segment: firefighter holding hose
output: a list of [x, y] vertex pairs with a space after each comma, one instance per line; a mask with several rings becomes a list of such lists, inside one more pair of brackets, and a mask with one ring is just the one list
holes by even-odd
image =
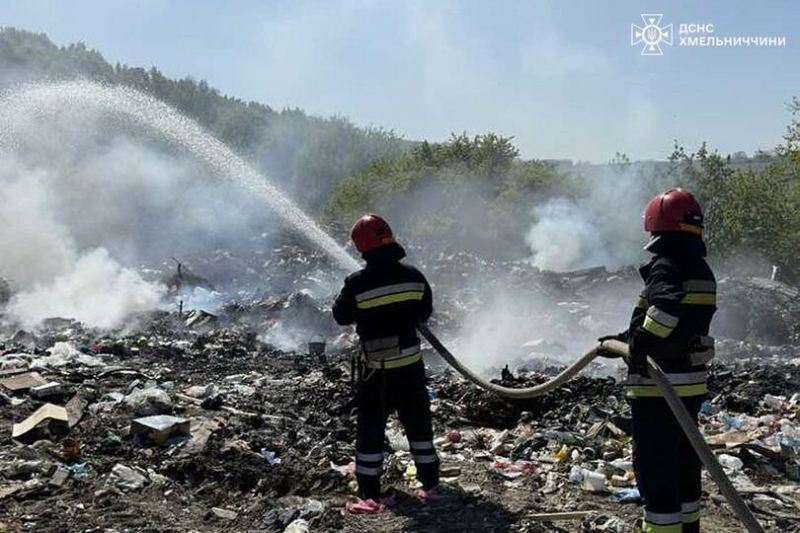
[[406, 252], [395, 240], [388, 222], [376, 215], [368, 214], [358, 219], [352, 227], [351, 238], [366, 263], [365, 267], [347, 277], [333, 307], [334, 319], [341, 325], [355, 324], [362, 345], [357, 402], [356, 476], [361, 500], [347, 504], [349, 512], [378, 513], [391, 503], [391, 498], [381, 498], [380, 479], [382, 471], [385, 428], [389, 414], [396, 410], [407, 436], [422, 487], [416, 494], [421, 500], [436, 499], [439, 480], [439, 459], [434, 447], [429, 398], [426, 385], [425, 369], [421, 355], [420, 339], [416, 336], [416, 325], [428, 320], [432, 312], [432, 291], [424, 275], [417, 269], [401, 262]]
[[706, 394], [707, 363], [714, 357], [714, 341], [709, 335], [709, 327], [716, 308], [716, 283], [714, 274], [705, 261], [706, 247], [702, 238], [703, 218], [702, 208], [690, 192], [679, 188], [660, 193], [647, 204], [644, 214], [644, 229], [652, 235], [645, 248], [654, 257], [639, 270], [645, 286], [637, 301], [628, 330], [616, 336], [602, 337], [600, 341], [613, 339], [628, 342], [630, 349], [626, 395], [632, 407], [634, 452], [633, 462], [639, 488], [645, 504], [643, 531], [654, 533], [699, 533], [701, 487], [701, 463], [653, 380], [648, 377], [646, 357], [651, 356], [663, 370], [697, 425], [697, 418]]

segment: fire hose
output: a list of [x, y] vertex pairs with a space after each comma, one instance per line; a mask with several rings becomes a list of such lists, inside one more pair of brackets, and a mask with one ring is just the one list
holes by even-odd
[[557, 389], [570, 380], [594, 359], [597, 358], [599, 345], [585, 354], [577, 361], [547, 382], [533, 387], [525, 388], [516, 388], [504, 387], [490, 382], [477, 375], [455, 358], [430, 330], [425, 324], [418, 324], [417, 328], [422, 335], [441, 356], [449, 364], [469, 381], [488, 391], [510, 399], [528, 399], [544, 395]]
[[[649, 374], [662, 392], [663, 396], [697, 455], [741, 522], [750, 533], [765, 533], [763, 529], [727, 476], [700, 432], [696, 424], [680, 398], [659, 366], [652, 358], [648, 356], [647, 361]], [[458, 361], [436, 337], [425, 324], [419, 324], [418, 329], [422, 335], [445, 360], [469, 381], [490, 392], [512, 399], [526, 399], [541, 396], [558, 388], [571, 379], [598, 356], [600, 349], [623, 357], [629, 355], [629, 346], [624, 342], [609, 340], [595, 346], [574, 363], [545, 383], [532, 387], [518, 389], [500, 386], [483, 379]]]

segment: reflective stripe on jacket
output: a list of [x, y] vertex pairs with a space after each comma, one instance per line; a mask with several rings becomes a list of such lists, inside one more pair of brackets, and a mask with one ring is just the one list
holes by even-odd
[[399, 246], [388, 246], [370, 255], [366, 267], [348, 276], [333, 306], [334, 319], [341, 325], [355, 324], [362, 343], [365, 365], [371, 368], [393, 369], [415, 363], [421, 359], [420, 340], [416, 333], [416, 325], [427, 320], [432, 312], [432, 292], [427, 280], [419, 270], [399, 261], [405, 254]]
[[[639, 270], [646, 287], [639, 296], [632, 314], [628, 335], [628, 341], [644, 351], [660, 365], [680, 396], [704, 395], [707, 391], [705, 365], [714, 355], [713, 338], [709, 336], [710, 323], [716, 310], [716, 281], [713, 273], [701, 254], [692, 253], [692, 246], [674, 246], [666, 253], [657, 253], [650, 262]], [[661, 395], [653, 381], [631, 373], [626, 388], [626, 396], [631, 397], [648, 397]]]

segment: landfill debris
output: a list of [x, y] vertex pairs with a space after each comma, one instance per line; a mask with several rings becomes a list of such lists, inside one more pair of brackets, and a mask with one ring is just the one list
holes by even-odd
[[234, 520], [238, 517], [238, 513], [232, 510], [214, 507], [210, 511], [218, 518], [226, 520]]
[[106, 486], [111, 486], [124, 491], [136, 491], [140, 490], [147, 484], [148, 480], [147, 475], [141, 471], [121, 464], [116, 464], [112, 469], [106, 482]]
[[64, 407], [47, 403], [41, 407], [29, 417], [21, 423], [13, 425], [12, 434], [12, 438], [24, 443], [30, 443], [43, 438], [57, 438], [66, 435], [69, 431], [69, 419], [67, 411]]
[[193, 328], [197, 328], [209, 325], [210, 324], [217, 320], [216, 316], [210, 313], [200, 310], [202, 311], [194, 311], [190, 312], [185, 321], [187, 327]]
[[173, 409], [173, 403], [168, 393], [160, 388], [150, 387], [151, 388], [141, 389], [137, 388], [124, 399], [124, 405], [135, 414], [141, 416], [147, 416], [165, 414], [171, 413]]
[[[220, 305], [196, 310], [186, 292], [195, 290], [185, 278], [174, 306], [137, 317], [119, 331], [97, 332], [70, 320], [50, 320], [38, 330], [22, 332], [0, 323], [0, 380], [33, 373], [62, 387], [52, 404], [69, 399], [56, 418], [43, 420], [19, 439], [0, 439], [0, 522], [39, 531], [235, 530], [264, 532], [303, 531], [633, 531], [642, 509], [620, 502], [641, 502], [632, 465], [630, 410], [620, 385], [624, 368], [597, 364], [552, 394], [531, 400], [509, 401], [473, 387], [432, 357], [428, 359], [428, 391], [443, 482], [456, 486], [459, 496], [440, 513], [416, 501], [416, 467], [396, 415], [389, 418], [384, 449], [384, 487], [397, 496], [399, 512], [369, 517], [342, 514], [345, 503], [354, 499], [355, 423], [349, 356], [358, 351], [358, 336], [333, 324], [326, 287], [338, 287], [341, 281], [322, 257], [292, 243], [264, 250], [228, 293], [217, 274], [236, 256], [212, 250], [196, 271], [212, 273]], [[721, 327], [709, 384], [710, 395], [700, 414], [700, 429], [749, 504], [757, 507], [769, 533], [792, 530], [800, 500], [800, 304], [789, 287], [746, 280], [720, 281], [720, 313], [746, 329]], [[432, 325], [458, 356], [465, 318], [488, 302], [487, 294], [504, 282], [533, 301], [560, 302], [527, 318], [543, 326], [503, 356], [502, 366], [480, 369], [487, 376], [506, 386], [522, 387], [539, 383], [561, 370], [576, 347], [563, 344], [575, 336], [590, 345], [603, 323], [616, 327], [632, 303], [615, 297], [623, 292], [634, 294], [641, 282], [633, 268], [613, 274], [597, 268], [573, 273], [544, 273], [523, 262], [488, 261], [470, 254], [438, 252], [424, 260], [438, 299]], [[7, 425], [26, 423], [42, 406], [31, 388], [14, 390], [2, 386], [0, 414]], [[704, 479], [703, 520], [709, 531], [736, 531], [738, 526], [724, 506], [715, 505], [718, 489]], [[462, 288], [464, 275], [476, 272], [486, 279], [486, 291]], [[326, 341], [324, 362], [311, 354], [309, 342], [320, 342], [318, 334]], [[760, 324], [757, 313], [772, 314], [781, 326], [772, 331]], [[603, 307], [591, 304], [597, 294], [615, 296]], [[740, 301], [754, 301], [732, 313], [726, 307]], [[165, 424], [141, 423], [153, 416]]]
[[261, 451], [261, 455], [268, 463], [272, 465], [276, 465], [281, 463], [281, 459], [277, 456], [276, 452], [270, 450], [262, 449]]
[[45, 385], [49, 382], [36, 372], [27, 372], [8, 377], [0, 380], [0, 385], [6, 389], [13, 392], [18, 392], [28, 390]]
[[290, 523], [284, 531], [284, 533], [306, 533], [310, 531], [310, 527], [308, 522], [305, 519], [299, 518]]
[[638, 488], [631, 488], [629, 489], [615, 490], [612, 495], [621, 502], [628, 503], [633, 503], [641, 501], [641, 495]]
[[558, 521], [580, 519], [591, 515], [595, 513], [594, 511], [574, 511], [570, 512], [562, 512], [540, 513], [535, 513], [526, 515], [526, 518], [538, 521]]
[[53, 396], [60, 395], [62, 391], [61, 383], [56, 382], [47, 382], [41, 385], [32, 387], [31, 386], [30, 391], [31, 395], [37, 398], [45, 398]]
[[166, 415], [156, 415], [147, 417], [135, 419], [131, 422], [130, 432], [133, 437], [142, 440], [150, 441], [158, 445], [161, 445], [170, 438], [190, 435], [190, 424], [189, 420], [177, 417]]
[[85, 398], [82, 394], [78, 393], [68, 401], [65, 407], [68, 415], [68, 422], [70, 429], [80, 422], [84, 414], [85, 410], [89, 404], [89, 400]]
[[49, 481], [49, 485], [59, 488], [63, 487], [66, 482], [72, 474], [71, 470], [60, 465]]

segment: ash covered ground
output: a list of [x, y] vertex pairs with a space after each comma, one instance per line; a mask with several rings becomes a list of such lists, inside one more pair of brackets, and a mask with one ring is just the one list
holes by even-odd
[[[387, 429], [384, 486], [396, 493], [397, 507], [377, 516], [345, 515], [344, 502], [354, 497], [353, 463], [355, 431], [350, 359], [357, 348], [354, 332], [334, 325], [328, 308], [343, 276], [323, 257], [294, 242], [270, 245], [243, 258], [224, 250], [193, 259], [178, 272], [171, 262], [146, 272], [168, 288], [161, 309], [131, 317], [114, 332], [94, 330], [68, 319], [54, 318], [26, 331], [7, 318], [0, 332], [0, 531], [74, 532], [341, 531], [636, 531], [640, 513], [630, 461], [629, 414], [619, 382], [623, 371], [617, 363], [596, 363], [568, 385], [542, 399], [510, 402], [475, 388], [450, 371], [433, 352], [426, 352], [436, 442], [442, 461], [442, 476], [454, 490], [446, 502], [423, 504], [413, 498], [413, 468], [402, 432], [394, 418]], [[714, 326], [719, 345], [701, 426], [720, 461], [767, 531], [797, 531], [800, 524], [800, 354], [798, 338], [800, 295], [792, 288], [768, 280], [721, 278], [720, 311]], [[640, 282], [634, 269], [611, 273], [599, 268], [566, 274], [544, 273], [523, 262], [493, 262], [467, 254], [412, 257], [433, 283], [436, 312], [431, 326], [459, 358], [511, 387], [541, 382], [588, 349], [597, 336], [623, 329]], [[705, 531], [738, 531], [742, 529], [712, 482], [706, 478], [703, 502]], [[158, 431], [135, 420], [160, 415], [171, 417]], [[325, 357], [308, 354], [308, 341], [326, 343]], [[27, 427], [22, 424], [37, 412], [48, 415]]]

